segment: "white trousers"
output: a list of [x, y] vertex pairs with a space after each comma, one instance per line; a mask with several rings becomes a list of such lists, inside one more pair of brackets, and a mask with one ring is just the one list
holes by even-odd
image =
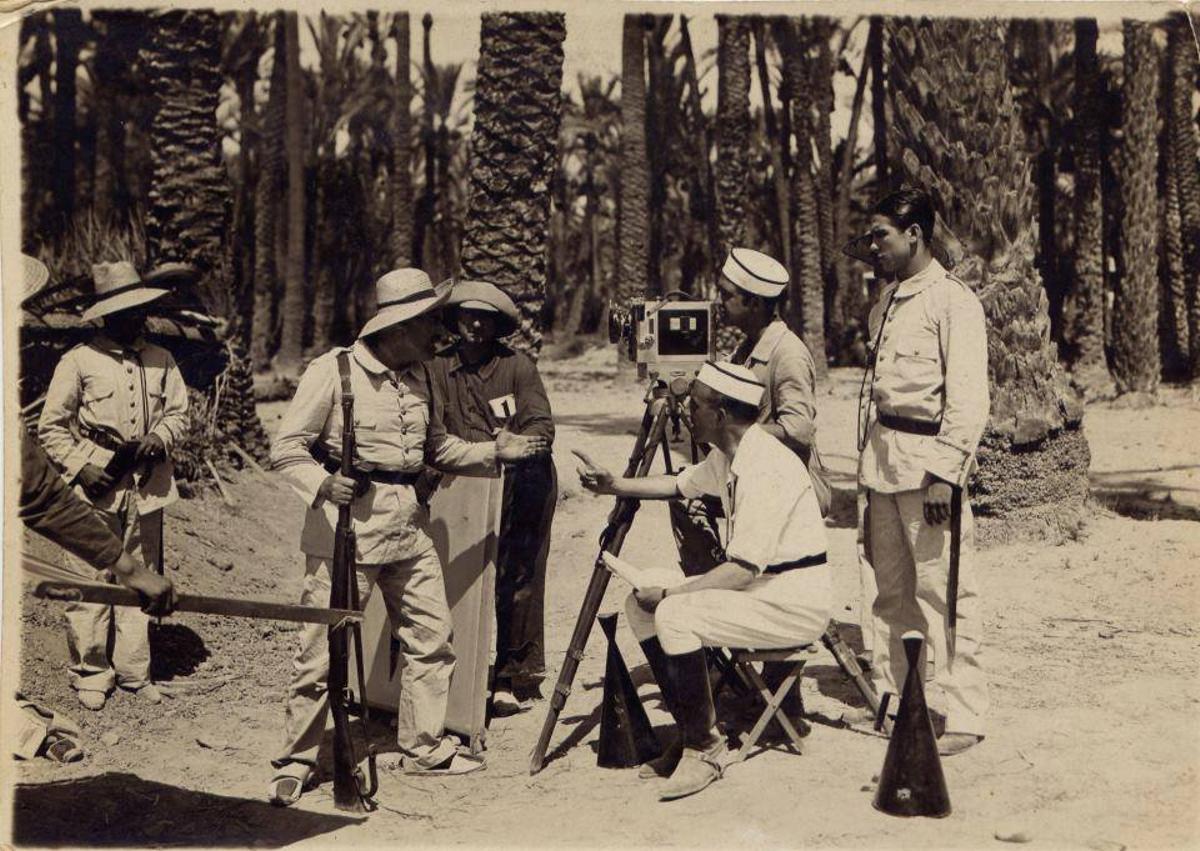
[[936, 680], [946, 697], [946, 731], [983, 735], [989, 695], [982, 665], [983, 646], [981, 616], [975, 581], [972, 513], [967, 498], [963, 500], [962, 533], [957, 600], [956, 642], [953, 656], [948, 651], [946, 592], [949, 566], [950, 523], [932, 526], [924, 521], [924, 490], [885, 493], [870, 491], [867, 522], [869, 541], [865, 551], [874, 568], [877, 594], [873, 610], [875, 618], [874, 674], [877, 689], [899, 694], [908, 671], [902, 640], [904, 632], [917, 631], [924, 636], [926, 653], [933, 653]]
[[[831, 607], [830, 574], [829, 565], [825, 564], [755, 578], [748, 587], [740, 590], [705, 590], [669, 596], [659, 604], [654, 613], [648, 613], [640, 607], [632, 593], [626, 600], [626, 612], [630, 627], [640, 642], [656, 636], [667, 655], [685, 654], [706, 646], [763, 649], [792, 647], [817, 641], [827, 628]], [[679, 570], [679, 581], [684, 583], [685, 575]]]

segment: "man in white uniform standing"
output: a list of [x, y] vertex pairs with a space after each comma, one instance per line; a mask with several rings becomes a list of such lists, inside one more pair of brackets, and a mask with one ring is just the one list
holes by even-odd
[[627, 601], [627, 616], [661, 688], [665, 703], [679, 726], [680, 742], [643, 769], [643, 777], [671, 774], [659, 797], [668, 800], [696, 793], [721, 776], [726, 743], [718, 731], [703, 647], [751, 647], [763, 649], [795, 646], [816, 640], [827, 627], [831, 605], [824, 525], [804, 461], [756, 422], [764, 386], [748, 368], [725, 362], [705, 364], [693, 385], [689, 402], [694, 438], [713, 446], [705, 461], [678, 474], [643, 478], [617, 478], [577, 451], [588, 467], [579, 470], [582, 485], [592, 492], [636, 499], [719, 496], [728, 520], [724, 562], [704, 574], [687, 578], [681, 569], [673, 586], [639, 588]]

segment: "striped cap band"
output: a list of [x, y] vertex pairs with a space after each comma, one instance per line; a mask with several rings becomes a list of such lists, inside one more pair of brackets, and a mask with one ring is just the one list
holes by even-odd
[[722, 268], [722, 275], [736, 286], [751, 293], [768, 298], [775, 298], [782, 294], [789, 281], [789, 274], [784, 266], [766, 254], [746, 248], [732, 248]]
[[697, 380], [720, 394], [756, 407], [760, 404], [765, 388], [750, 369], [726, 361], [718, 362], [709, 362], [704, 363], [697, 376]]

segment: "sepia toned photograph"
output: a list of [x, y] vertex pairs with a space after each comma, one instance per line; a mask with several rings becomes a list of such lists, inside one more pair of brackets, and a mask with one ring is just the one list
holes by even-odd
[[1200, 17], [1188, 2], [673, 2], [514, 0], [122, 3], [0, 3], [0, 268], [3, 324], [4, 545], [0, 679], [0, 840], [6, 847], [1027, 848], [1115, 851], [1200, 845]]

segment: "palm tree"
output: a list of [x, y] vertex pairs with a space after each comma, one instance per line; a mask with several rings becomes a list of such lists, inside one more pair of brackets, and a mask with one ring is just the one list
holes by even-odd
[[888, 193], [890, 182], [887, 137], [887, 100], [886, 87], [884, 21], [883, 16], [875, 15], [870, 18], [867, 51], [871, 67], [871, 86], [873, 149], [875, 172], [875, 198], [879, 199]]
[[482, 15], [481, 45], [475, 94], [475, 123], [470, 142], [471, 160], [469, 203], [462, 249], [462, 267], [464, 275], [492, 282], [513, 298], [522, 313], [520, 340], [536, 354], [541, 342], [538, 326], [546, 287], [546, 263], [551, 181], [556, 163], [562, 96], [563, 43], [566, 35], [564, 13], [486, 13]]
[[747, 17], [732, 15], [717, 15], [718, 33], [718, 95], [716, 125], [717, 158], [715, 171], [718, 231], [723, 250], [744, 244], [746, 235], [745, 225], [750, 166], [750, 146], [751, 124], [749, 105], [750, 75], [750, 27]]
[[93, 198], [93, 210], [99, 223], [126, 221], [131, 213], [132, 203], [126, 172], [125, 152], [127, 116], [122, 108], [122, 97], [130, 88], [130, 67], [134, 62], [139, 44], [147, 30], [144, 13], [125, 10], [97, 9], [92, 14], [93, 26], [99, 29], [93, 61], [95, 99], [94, 106], [97, 118], [96, 163]]
[[278, 292], [277, 242], [282, 242], [278, 220], [285, 179], [284, 139], [286, 119], [286, 39], [283, 14], [281, 10], [271, 15], [273, 31], [273, 54], [267, 103], [259, 120], [261, 126], [257, 182], [255, 190], [255, 237], [254, 304], [251, 325], [251, 361], [255, 370], [262, 371], [268, 368], [272, 352]]
[[765, 19], [760, 16], [751, 18], [751, 27], [754, 38], [756, 72], [758, 77], [763, 105], [763, 128], [769, 148], [771, 161], [772, 183], [775, 199], [773, 226], [776, 232], [784, 266], [791, 267], [789, 184], [785, 161], [785, 150], [791, 140], [781, 138], [770, 86], [770, 73], [767, 60], [768, 38]]
[[991, 416], [978, 453], [980, 469], [972, 492], [978, 512], [1003, 517], [1021, 527], [1072, 529], [1080, 522], [1087, 493], [1088, 448], [1082, 429], [1082, 410], [1065, 385], [1050, 338], [1046, 296], [1033, 259], [1036, 237], [1033, 209], [1036, 198], [1019, 117], [1008, 81], [1003, 23], [992, 20], [889, 19], [888, 64], [891, 86], [890, 165], [934, 196], [947, 231], [934, 240], [944, 244], [960, 237], [970, 253], [958, 262], [953, 271], [980, 296], [987, 319]]
[[645, 49], [642, 15], [626, 14], [623, 19], [621, 105], [622, 126], [620, 147], [621, 177], [619, 197], [618, 244], [618, 297], [624, 303], [644, 296], [647, 289], [649, 217], [648, 209], [649, 179], [645, 132], [646, 118]]
[[1200, 166], [1197, 159], [1197, 132], [1192, 105], [1192, 97], [1197, 85], [1198, 58], [1193, 33], [1186, 14], [1176, 13], [1168, 18], [1168, 108], [1166, 122], [1170, 156], [1167, 179], [1173, 185], [1179, 208], [1180, 230], [1183, 253], [1183, 301], [1187, 310], [1187, 329], [1181, 329], [1181, 339], [1187, 341], [1191, 379], [1200, 379]]
[[304, 181], [304, 159], [305, 95], [299, 60], [299, 24], [297, 12], [286, 12], [284, 20], [286, 72], [286, 91], [284, 148], [287, 166], [287, 195], [286, 214], [287, 242], [283, 297], [281, 307], [282, 322], [278, 362], [281, 370], [288, 373], [298, 371], [302, 361], [305, 319], [309, 312], [306, 302], [304, 267], [305, 194]]
[[1066, 336], [1071, 342], [1072, 382], [1089, 398], [1109, 396], [1115, 388], [1106, 361], [1104, 313], [1105, 286], [1103, 268], [1103, 210], [1101, 164], [1102, 102], [1096, 52], [1098, 26], [1095, 19], [1081, 18], [1075, 20], [1075, 74], [1074, 97], [1075, 130], [1073, 141], [1075, 168], [1074, 227], [1074, 305], [1072, 326]]
[[393, 105], [392, 140], [393, 155], [389, 193], [392, 210], [391, 251], [392, 265], [397, 268], [411, 265], [413, 252], [414, 208], [411, 167], [412, 161], [411, 139], [412, 133], [411, 102], [413, 93], [410, 72], [411, 53], [410, 40], [410, 21], [408, 12], [397, 12], [392, 17], [391, 35], [396, 44], [396, 67], [395, 100]]
[[84, 40], [84, 28], [80, 9], [60, 8], [53, 12], [55, 44], [55, 84], [53, 110], [52, 194], [55, 206], [53, 217], [49, 220], [51, 235], [60, 235], [67, 229], [74, 215], [76, 188], [76, 162], [77, 118], [76, 77], [80, 53]]
[[813, 157], [813, 140], [817, 132], [817, 122], [813, 119], [816, 108], [806, 74], [806, 45], [803, 33], [804, 24], [796, 18], [778, 18], [772, 21], [772, 31], [783, 60], [781, 88], [786, 91], [792, 131], [795, 137], [794, 158], [791, 167], [792, 248], [791, 291], [788, 306], [791, 326], [797, 329], [813, 355], [817, 376], [822, 379], [827, 371], [824, 325], [825, 290], [821, 262], [820, 230], [816, 178], [817, 165]]
[[1157, 328], [1158, 321], [1157, 236], [1157, 121], [1158, 57], [1153, 41], [1153, 29], [1150, 23], [1126, 20], [1123, 29], [1124, 40], [1122, 133], [1118, 163], [1118, 187], [1121, 203], [1121, 234], [1118, 253], [1119, 284], [1116, 289], [1113, 311], [1113, 371], [1119, 390], [1152, 392], [1158, 384], [1160, 367]]
[[221, 28], [219, 16], [209, 11], [168, 11], [158, 15], [153, 36], [145, 47], [143, 57], [157, 106], [150, 129], [151, 180], [146, 226], [150, 262], [181, 261], [197, 265], [202, 276], [200, 296], [205, 308], [214, 315], [230, 316], [232, 302], [223, 250], [231, 204], [230, 188], [220, 156], [222, 136], [215, 116], [223, 80], [220, 72]]

